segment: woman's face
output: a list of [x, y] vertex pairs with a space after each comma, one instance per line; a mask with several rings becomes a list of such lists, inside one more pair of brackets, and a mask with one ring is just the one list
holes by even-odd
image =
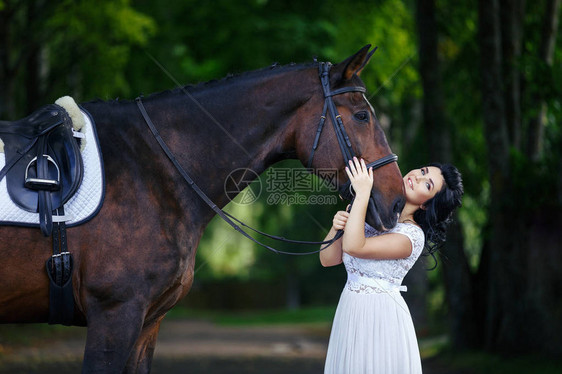
[[435, 196], [435, 194], [441, 190], [444, 184], [444, 180], [441, 171], [438, 167], [430, 166], [428, 167], [424, 167], [420, 169], [415, 169], [406, 174], [403, 178], [407, 202], [411, 204], [421, 206], [430, 199]]

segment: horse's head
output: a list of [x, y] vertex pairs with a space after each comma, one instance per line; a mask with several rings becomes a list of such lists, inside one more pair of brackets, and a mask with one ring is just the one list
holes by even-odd
[[[337, 182], [340, 194], [345, 199], [350, 200], [352, 196], [349, 180], [344, 170], [347, 160], [355, 155], [364, 159], [367, 164], [374, 163], [374, 182], [366, 218], [368, 224], [380, 230], [393, 228], [404, 205], [403, 182], [401, 174], [373, 108], [364, 94], [365, 90], [359, 74], [368, 62], [374, 51], [369, 53], [369, 44], [354, 55], [330, 68], [330, 64], [320, 63], [319, 73], [323, 84], [317, 83], [317, 89], [302, 109], [300, 119], [305, 121], [306, 126], [300, 126], [296, 134], [297, 154], [302, 163], [317, 170], [337, 170]], [[326, 122], [319, 126], [320, 121]]]

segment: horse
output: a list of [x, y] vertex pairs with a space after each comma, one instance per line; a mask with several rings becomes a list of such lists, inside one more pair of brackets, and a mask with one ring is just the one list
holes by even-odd
[[[147, 118], [139, 109], [139, 100], [96, 100], [82, 103], [95, 122], [103, 156], [106, 182], [104, 203], [95, 217], [87, 223], [67, 229], [68, 250], [72, 253], [74, 264], [72, 279], [75, 308], [72, 325], [88, 327], [82, 367], [82, 373], [149, 373], [160, 324], [168, 311], [189, 292], [193, 281], [196, 250], [205, 228], [216, 213], [181, 175], [162, 149], [157, 138], [147, 127]], [[360, 74], [372, 56], [369, 44], [325, 73], [325, 88], [319, 80], [319, 62], [274, 66], [192, 86], [186, 86], [152, 94], [142, 99], [142, 107], [180, 166], [184, 168], [199, 188], [221, 209], [231, 200], [226, 194], [224, 182], [231, 171], [247, 167], [259, 174], [278, 161], [292, 158], [313, 169], [338, 170], [336, 183], [343, 187], [348, 181], [344, 170], [346, 158], [338, 138], [351, 146], [357, 156], [371, 163], [392, 153], [374, 110], [364, 94], [365, 90]], [[44, 265], [50, 251], [50, 242], [35, 228], [3, 225], [0, 229], [2, 262], [0, 281], [0, 323], [46, 323], [49, 312], [48, 280]], [[403, 183], [398, 164], [392, 159], [376, 169], [367, 222], [382, 230], [393, 227], [404, 204]], [[337, 114], [345, 140], [334, 126], [319, 130], [320, 115], [328, 97]]]

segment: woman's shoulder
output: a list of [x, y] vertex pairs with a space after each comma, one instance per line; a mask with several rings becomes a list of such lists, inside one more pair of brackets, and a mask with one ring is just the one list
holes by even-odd
[[411, 223], [406, 222], [402, 223], [399, 222], [393, 229], [389, 230], [389, 233], [395, 233], [402, 234], [408, 237], [412, 243], [413, 249], [413, 253], [419, 252], [423, 249], [425, 241], [425, 235], [422, 229], [418, 225]]
[[367, 223], [365, 223], [365, 230], [366, 234], [371, 234], [368, 236], [374, 236], [387, 233], [401, 233], [408, 236], [412, 236], [417, 237], [421, 236], [423, 239], [425, 236], [423, 230], [419, 226], [415, 224], [406, 222], [402, 223], [403, 222], [398, 222], [395, 227], [386, 232], [381, 232], [371, 226]]
[[414, 235], [424, 235], [424, 233], [420, 226], [416, 224], [408, 222], [398, 222], [395, 227], [390, 230], [389, 231], [389, 232], [396, 233], [410, 233]]
[[417, 225], [412, 223], [404, 222], [405, 223], [398, 222], [395, 227], [388, 231], [388, 233], [399, 233], [407, 236], [411, 238], [425, 240], [425, 235], [422, 229]]

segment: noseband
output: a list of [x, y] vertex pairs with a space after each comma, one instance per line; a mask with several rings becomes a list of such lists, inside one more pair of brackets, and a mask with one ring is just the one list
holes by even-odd
[[[341, 116], [338, 112], [333, 100], [333, 96], [339, 95], [344, 93], [353, 92], [357, 92], [366, 93], [366, 89], [360, 86], [350, 87], [346, 87], [335, 90], [330, 90], [329, 73], [332, 64], [328, 62], [319, 62], [319, 75], [325, 99], [323, 110], [317, 130], [307, 167], [311, 169], [314, 154], [318, 146], [319, 140], [326, 120], [328, 111], [333, 125], [337, 140], [346, 166], [355, 156], [352, 145], [345, 129]], [[393, 162], [396, 162], [398, 158], [396, 154], [390, 154], [367, 164], [367, 168], [371, 168], [376, 169]], [[342, 193], [340, 188], [340, 194]]]
[[[201, 189], [179, 163], [168, 146], [164, 141], [150, 118], [142, 102], [142, 97], [136, 97], [136, 103], [145, 121], [164, 152], [183, 178], [208, 206], [225, 221], [244, 236], [261, 246], [276, 253], [291, 255], [305, 255], [317, 253], [328, 247], [343, 235], [343, 230], [339, 231], [334, 238], [328, 241], [308, 241], [292, 240], [262, 232], [251, 227], [219, 208]], [[355, 156], [352, 146], [343, 124], [341, 117], [338, 113], [332, 98], [333, 96], [349, 92], [358, 92], [365, 93], [366, 89], [362, 87], [346, 87], [331, 91], [329, 85], [329, 71], [332, 65], [328, 62], [320, 62], [319, 67], [320, 78], [325, 98], [323, 111], [308, 164], [310, 168], [326, 118], [328, 110], [330, 114], [340, 148], [346, 163]], [[259, 234], [275, 240], [296, 244], [317, 245], [324, 245], [319, 250], [307, 252], [289, 252], [276, 249], [257, 240], [247, 233], [241, 226], [245, 227]], [[375, 169], [392, 162], [398, 161], [396, 154], [391, 154], [366, 165]]]

